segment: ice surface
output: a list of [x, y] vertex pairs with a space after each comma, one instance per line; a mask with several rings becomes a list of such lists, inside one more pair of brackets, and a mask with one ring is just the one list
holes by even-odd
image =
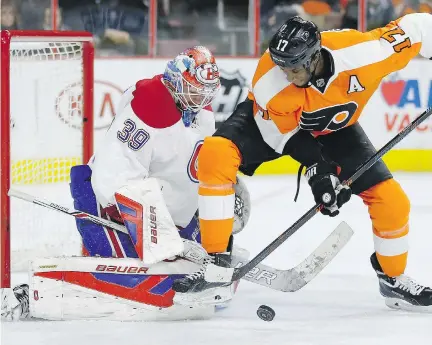
[[[163, 322], [155, 323], [92, 321], [52, 322], [44, 321], [30, 321], [11, 323], [1, 323], [2, 345], [179, 345], [243, 345], [260, 344], [283, 345], [359, 345], [408, 344], [425, 345], [432, 344], [432, 314], [418, 314], [391, 310], [387, 308], [378, 292], [378, 283], [368, 261], [373, 250], [372, 233], [366, 208], [358, 197], [353, 197], [349, 204], [345, 205], [340, 216], [333, 220], [318, 214], [265, 261], [271, 265], [285, 269], [298, 263], [325, 238], [340, 221], [345, 220], [356, 231], [350, 242], [327, 268], [302, 290], [294, 293], [282, 293], [243, 281], [239, 287], [238, 293], [229, 308], [219, 311], [212, 320], [203, 321]], [[272, 177], [257, 177], [245, 179], [250, 190], [252, 201], [252, 215], [246, 229], [236, 237], [236, 243], [247, 248], [255, 254], [302, 215], [313, 203], [309, 187], [303, 182], [298, 202], [294, 204], [295, 176], [276, 176]], [[432, 200], [431, 196], [432, 174], [397, 174], [396, 177], [409, 195], [412, 203], [409, 264], [406, 273], [425, 285], [432, 285]], [[267, 304], [275, 310], [276, 316], [273, 322], [265, 322], [256, 317], [256, 309], [262, 304]], [[15, 283], [22, 277], [14, 275]]]

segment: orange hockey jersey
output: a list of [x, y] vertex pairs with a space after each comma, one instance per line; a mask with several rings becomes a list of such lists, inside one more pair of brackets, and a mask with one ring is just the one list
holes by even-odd
[[313, 85], [307, 88], [299, 88], [289, 82], [280, 68], [272, 62], [269, 52], [265, 52], [259, 61], [252, 83], [252, 88], [249, 96], [255, 103], [255, 119], [265, 141], [278, 152], [282, 153], [283, 148], [292, 135], [299, 129], [308, 130], [314, 135], [324, 135], [351, 125], [357, 121], [363, 109], [385, 76], [406, 66], [410, 60], [419, 54], [427, 58], [432, 58], [432, 15], [415, 13], [407, 15], [383, 27], [364, 33], [354, 30], [339, 30], [322, 32], [322, 48], [330, 53], [334, 61], [333, 76], [320, 89]]

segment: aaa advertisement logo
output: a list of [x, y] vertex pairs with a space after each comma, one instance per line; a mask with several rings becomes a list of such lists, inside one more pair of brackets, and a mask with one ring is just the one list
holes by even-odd
[[[386, 127], [388, 131], [400, 131], [410, 123], [427, 108], [432, 106], [432, 80], [407, 79], [403, 79], [396, 73], [395, 73], [381, 83], [381, 94], [386, 104], [394, 110], [385, 112], [385, 117]], [[420, 132], [432, 131], [432, 124], [426, 122], [416, 128]]]

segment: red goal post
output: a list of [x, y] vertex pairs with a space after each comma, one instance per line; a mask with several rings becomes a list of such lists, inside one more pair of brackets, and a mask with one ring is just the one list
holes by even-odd
[[[70, 167], [76, 164], [87, 163], [93, 152], [93, 118], [94, 52], [92, 35], [87, 32], [47, 31], [13, 31], [1, 30], [1, 82], [0, 147], [1, 151], [0, 168], [1, 186], [0, 199], [1, 259], [1, 287], [10, 287], [11, 259], [11, 235], [22, 230], [27, 232], [20, 237], [18, 253], [26, 261], [26, 253], [33, 253], [33, 248], [29, 249], [41, 232], [41, 229], [35, 229], [33, 225], [49, 227], [47, 217], [41, 215], [41, 219], [37, 221], [40, 210], [18, 210], [22, 207], [15, 208], [7, 193], [11, 186], [40, 190], [49, 185], [49, 189], [55, 189], [54, 185], [68, 182]], [[42, 254], [50, 254], [50, 248], [56, 247], [48, 244]], [[53, 232], [52, 237], [58, 236]]]

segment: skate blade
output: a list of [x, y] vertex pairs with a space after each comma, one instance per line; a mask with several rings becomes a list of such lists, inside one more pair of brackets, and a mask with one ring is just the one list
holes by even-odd
[[408, 311], [420, 313], [432, 313], [432, 306], [423, 306], [413, 305], [403, 300], [396, 298], [391, 298], [387, 297], [386, 299], [385, 297], [385, 302], [388, 307], [392, 309]]
[[176, 293], [173, 298], [174, 304], [193, 307], [198, 306], [203, 306], [210, 305], [219, 306], [224, 305], [232, 299], [233, 295], [232, 287], [231, 286], [226, 286], [218, 287], [206, 290], [200, 292], [182, 293]]

